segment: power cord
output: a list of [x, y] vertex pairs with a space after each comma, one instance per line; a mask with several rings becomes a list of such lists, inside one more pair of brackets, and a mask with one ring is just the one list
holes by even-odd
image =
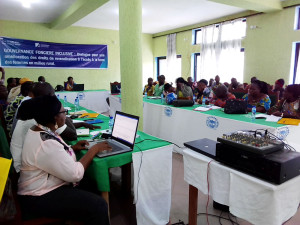
[[136, 197], [136, 203], [134, 204], [137, 204], [138, 200], [138, 192], [139, 188], [140, 176], [140, 172], [142, 164], [143, 154], [143, 150], [142, 152], [141, 148], [136, 145], [135, 146], [140, 150], [141, 154], [141, 158], [138, 172], [138, 178], [137, 185], [136, 194], [137, 192]]
[[219, 218], [219, 221], [221, 219], [229, 221], [234, 225], [238, 225], [240, 224], [232, 220], [225, 217], [223, 217], [219, 215], [210, 214], [204, 213], [199, 213], [196, 215], [201, 216], [208, 216], [215, 217]]

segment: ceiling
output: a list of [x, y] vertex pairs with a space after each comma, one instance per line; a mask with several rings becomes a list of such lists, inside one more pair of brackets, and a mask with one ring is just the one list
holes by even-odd
[[[148, 33], [152, 34], [177, 28], [198, 23], [225, 16], [245, 11], [244, 9], [204, 0], [142, 0], [142, 12], [143, 18], [142, 29], [143, 33]], [[29, 22], [40, 23], [50, 23], [58, 17], [72, 5], [77, 0], [0, 0], [0, 20], [5, 20]], [[109, 29], [118, 30], [119, 26], [118, 5], [118, 0], [111, 0], [94, 11], [73, 24], [73, 26], [78, 26], [105, 29]], [[31, 6], [28, 8], [24, 7], [22, 2], [26, 2]]]

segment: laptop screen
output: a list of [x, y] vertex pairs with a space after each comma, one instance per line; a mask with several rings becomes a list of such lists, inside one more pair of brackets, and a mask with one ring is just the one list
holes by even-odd
[[133, 148], [135, 140], [137, 129], [138, 127], [139, 117], [127, 114], [122, 112], [116, 111], [112, 133], [112, 139], [114, 139], [124, 144], [129, 147]]

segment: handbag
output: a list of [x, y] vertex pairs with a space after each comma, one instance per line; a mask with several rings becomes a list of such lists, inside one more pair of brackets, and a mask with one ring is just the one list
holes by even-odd
[[224, 112], [227, 114], [246, 114], [248, 113], [247, 106], [247, 101], [238, 99], [230, 99], [232, 100], [227, 100], [224, 108]]

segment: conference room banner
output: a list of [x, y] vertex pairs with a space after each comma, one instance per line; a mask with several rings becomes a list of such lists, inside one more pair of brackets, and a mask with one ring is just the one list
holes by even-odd
[[0, 37], [0, 62], [2, 67], [32, 68], [67, 68], [90, 69], [107, 69], [108, 65], [108, 54], [107, 45], [70, 44], [57, 43], [28, 40], [19, 39], [4, 37]]

